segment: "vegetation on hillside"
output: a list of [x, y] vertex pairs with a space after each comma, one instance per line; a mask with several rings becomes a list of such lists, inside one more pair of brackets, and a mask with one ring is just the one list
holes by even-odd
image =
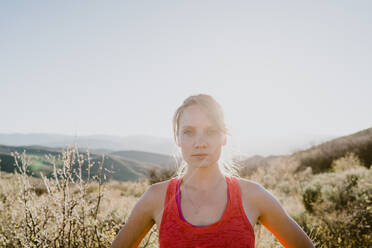
[[302, 151], [295, 154], [300, 160], [300, 165], [297, 170], [302, 170], [308, 167], [312, 168], [313, 173], [321, 173], [330, 171], [332, 168], [332, 163], [333, 161], [345, 156], [346, 154], [351, 152], [355, 154], [360, 160], [360, 164], [368, 169], [372, 164], [372, 128], [367, 129], [349, 136], [342, 137], [331, 141], [326, 142], [320, 145], [314, 147], [308, 150]]
[[[130, 181], [134, 181], [141, 178], [147, 178], [148, 170], [152, 169], [167, 168], [172, 165], [173, 158], [166, 155], [134, 151], [119, 151], [105, 155], [105, 160], [103, 166], [103, 175], [106, 175], [106, 180]], [[51, 163], [48, 162], [47, 156], [62, 157], [62, 150], [53, 148], [34, 146], [21, 146], [17, 147], [0, 145], [0, 170], [6, 172], [13, 173], [18, 169], [15, 165], [14, 157], [10, 154], [13, 152], [22, 153], [25, 151], [31, 158], [30, 165], [27, 174], [41, 179], [41, 172], [48, 178], [52, 176], [53, 170]], [[89, 153], [90, 160], [96, 164], [100, 161], [102, 155], [93, 153], [94, 154]], [[98, 170], [97, 166], [93, 166], [90, 171], [94, 176]], [[88, 155], [86, 151], [79, 150], [80, 154]], [[87, 176], [84, 169], [83, 172], [83, 179]], [[87, 161], [83, 166], [83, 167], [87, 167]], [[73, 166], [77, 166], [76, 160]], [[57, 162], [57, 166], [62, 165]], [[114, 173], [107, 173], [111, 171]]]

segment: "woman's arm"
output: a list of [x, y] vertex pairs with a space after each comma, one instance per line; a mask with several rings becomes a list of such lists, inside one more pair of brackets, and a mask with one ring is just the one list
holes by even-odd
[[261, 186], [258, 186], [259, 190], [257, 202], [258, 202], [260, 213], [259, 219], [260, 223], [264, 225], [267, 229], [271, 231], [284, 247], [289, 248], [313, 248], [314, 246], [310, 239], [297, 223], [290, 217], [282, 207], [276, 198], [265, 189]]
[[153, 216], [156, 198], [156, 191], [153, 185], [148, 188], [148, 189], [141, 197], [136, 204], [131, 212], [127, 221], [116, 237], [111, 245], [111, 248], [128, 248], [137, 247], [148, 232], [154, 224]]

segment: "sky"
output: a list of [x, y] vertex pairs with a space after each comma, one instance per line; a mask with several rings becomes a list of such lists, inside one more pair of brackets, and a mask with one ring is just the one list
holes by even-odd
[[104, 134], [121, 136], [136, 135], [148, 135], [162, 137], [172, 137], [172, 115], [185, 98], [191, 95], [203, 93], [212, 95], [223, 107], [227, 124], [233, 136], [248, 140], [252, 137], [278, 138], [302, 136], [338, 136], [347, 135], [372, 126], [372, 44], [372, 1], [146, 1], [131, 1], [1, 1], [0, 9], [0, 133], [52, 133], [76, 135]]

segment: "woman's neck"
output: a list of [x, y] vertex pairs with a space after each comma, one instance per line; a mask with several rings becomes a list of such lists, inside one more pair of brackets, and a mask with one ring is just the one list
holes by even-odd
[[215, 187], [217, 185], [221, 183], [221, 181], [224, 181], [225, 177], [221, 172], [217, 165], [209, 167], [200, 167], [198, 168], [189, 166], [184, 176], [183, 177], [181, 184], [186, 187], [200, 191], [207, 191], [211, 190], [211, 187]]

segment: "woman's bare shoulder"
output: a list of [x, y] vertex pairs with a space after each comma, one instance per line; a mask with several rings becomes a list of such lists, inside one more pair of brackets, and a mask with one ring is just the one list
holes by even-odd
[[259, 183], [246, 179], [239, 178], [238, 182], [239, 181], [243, 197], [254, 203], [255, 207], [260, 210], [261, 213], [273, 211], [274, 209], [278, 209], [281, 208], [280, 204], [274, 195], [273, 195]]
[[151, 193], [157, 196], [164, 195], [162, 194], [166, 193], [169, 183], [172, 180], [170, 179], [167, 180], [155, 183], [151, 185], [150, 184], [149, 190], [151, 190]]
[[159, 182], [158, 182], [151, 185], [150, 186], [146, 192], [149, 197], [151, 197], [151, 201], [153, 202], [155, 208], [159, 208], [161, 209], [164, 203], [168, 186], [171, 179], [168, 180]]
[[237, 179], [239, 183], [241, 190], [243, 194], [254, 195], [256, 196], [261, 194], [265, 194], [265, 190], [266, 191], [263, 186], [256, 182], [248, 179], [238, 177]]

